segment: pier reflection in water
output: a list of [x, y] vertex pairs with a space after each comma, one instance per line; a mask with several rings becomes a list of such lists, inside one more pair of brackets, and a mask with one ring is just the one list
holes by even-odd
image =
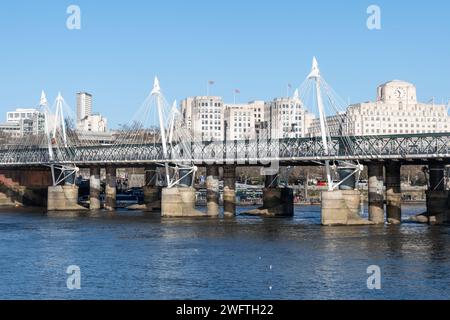
[[[3, 210], [0, 216], [0, 299], [263, 299], [411, 299], [415, 298], [436, 299], [450, 299], [450, 230], [448, 226], [431, 226], [406, 223], [400, 226], [320, 227], [320, 207], [297, 207], [294, 218], [280, 219], [239, 216], [234, 219], [162, 219], [158, 217], [144, 217], [138, 212], [117, 212], [115, 216], [95, 218], [53, 218], [34, 212]], [[66, 288], [66, 270], [69, 265], [79, 265], [82, 275], [81, 290], [71, 291]], [[374, 291], [366, 289], [368, 265], [379, 265], [382, 271], [382, 290]], [[421, 212], [424, 208], [407, 206], [404, 217]]]

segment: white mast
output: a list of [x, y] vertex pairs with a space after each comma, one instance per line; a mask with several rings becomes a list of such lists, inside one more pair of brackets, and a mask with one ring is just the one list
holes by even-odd
[[[323, 102], [320, 85], [321, 77], [319, 68], [318, 63], [315, 56], [313, 59], [311, 72], [308, 77], [308, 79], [314, 79], [316, 83], [316, 91], [318, 108], [319, 112], [321, 132], [322, 141], [325, 154], [327, 155], [329, 154], [328, 141], [326, 129], [326, 123], [324, 107]], [[329, 191], [333, 191], [333, 183], [331, 175], [330, 162], [329, 160], [325, 161], [327, 179], [328, 183], [328, 187]]]
[[55, 123], [53, 131], [53, 139], [56, 140], [56, 136], [57, 130], [59, 123], [59, 121], [62, 129], [62, 130], [64, 146], [67, 147], [67, 141], [65, 124], [63, 110], [63, 104], [64, 98], [63, 100], [62, 96], [59, 92], [56, 101], [56, 110]]
[[[47, 141], [49, 156], [50, 161], [53, 161], [54, 159], [53, 149], [51, 139], [51, 133], [49, 127], [49, 114], [48, 103], [45, 92], [42, 90], [41, 94], [40, 103], [40, 108], [43, 109], [44, 113], [44, 118], [45, 136], [47, 140]], [[51, 169], [52, 179], [53, 185], [56, 185], [55, 175], [54, 171], [54, 167], [52, 163], [51, 165]]]
[[169, 142], [172, 146], [173, 139], [173, 137], [175, 122], [175, 118], [177, 114], [177, 102], [176, 99], [173, 103], [171, 111], [171, 119], [169, 129]]
[[297, 101], [300, 100], [299, 91], [300, 90], [296, 89], [293, 96], [293, 100]]
[[40, 108], [43, 109], [44, 117], [44, 121], [45, 133], [47, 141], [50, 161], [51, 160], [52, 162], [54, 159], [53, 149], [52, 147], [50, 130], [49, 129], [49, 114], [48, 103], [45, 92], [42, 90], [41, 94], [40, 103]]
[[67, 140], [65, 123], [64, 119], [63, 108], [63, 103], [64, 99], [59, 91], [57, 98], [56, 111], [56, 116], [55, 125], [53, 133], [53, 138], [56, 139], [56, 131], [58, 126], [58, 122], [61, 122], [64, 146], [67, 148]]
[[[157, 105], [159, 117], [160, 126], [160, 130], [162, 143], [164, 158], [166, 159], [168, 158], [167, 147], [166, 134], [165, 130], [162, 106], [161, 95], [161, 90], [158, 78], [156, 77], [155, 77], [153, 89], [151, 93], [151, 95], [155, 97]], [[170, 188], [170, 179], [169, 166], [167, 162], [165, 163], [166, 177], [167, 187]]]

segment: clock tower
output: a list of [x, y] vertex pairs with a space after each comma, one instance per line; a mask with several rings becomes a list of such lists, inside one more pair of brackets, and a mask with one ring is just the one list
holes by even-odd
[[417, 104], [417, 99], [416, 88], [413, 84], [403, 81], [395, 80], [386, 83], [379, 86], [378, 89], [377, 101], [382, 101], [386, 103], [391, 103], [395, 104], [399, 103], [408, 104]]

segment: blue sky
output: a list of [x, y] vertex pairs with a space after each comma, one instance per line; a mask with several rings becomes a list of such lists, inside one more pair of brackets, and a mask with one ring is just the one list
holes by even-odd
[[[28, 1], [2, 1], [0, 8], [0, 121], [4, 121], [5, 112], [14, 107], [29, 107], [37, 104], [41, 90], [45, 89], [52, 101], [59, 90], [74, 109], [76, 91], [88, 91], [94, 95], [94, 110], [107, 116], [112, 126], [129, 121], [150, 91], [154, 76], [158, 75], [168, 101], [188, 96], [205, 94], [207, 80], [216, 80], [210, 93], [223, 96], [226, 101], [232, 101], [234, 88], [240, 89], [239, 101], [244, 102], [255, 99], [269, 99], [286, 94], [287, 83], [299, 86], [308, 73], [313, 55], [317, 56], [323, 73], [328, 82], [342, 98], [355, 102], [374, 100], [377, 85], [392, 79], [406, 80], [417, 84], [419, 98], [425, 102], [434, 96], [437, 101], [450, 99], [450, 3], [446, 0], [413, 1], [347, 0], [335, 1], [203, 0], [127, 1], [57, 0]], [[371, 31], [366, 28], [367, 8], [371, 3], [381, 7], [382, 30]], [[67, 7], [73, 3], [81, 7], [82, 29], [74, 31], [66, 29]]]

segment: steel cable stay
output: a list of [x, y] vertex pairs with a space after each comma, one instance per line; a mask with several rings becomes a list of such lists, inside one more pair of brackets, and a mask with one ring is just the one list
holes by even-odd
[[[323, 77], [320, 71], [317, 60], [314, 56], [311, 71], [298, 90], [302, 102], [308, 111], [318, 116], [318, 128], [312, 128], [311, 136], [319, 136], [321, 141], [323, 156], [328, 157], [338, 156], [339, 157], [353, 157], [357, 155], [356, 149], [353, 145], [353, 140], [347, 135], [345, 113], [346, 105], [328, 84]], [[325, 167], [329, 191], [335, 190], [343, 183], [355, 175], [358, 180], [363, 168], [357, 158], [355, 161], [334, 161], [326, 160], [322, 163]], [[351, 170], [351, 173], [338, 183], [334, 183], [333, 173], [336, 175], [339, 170]], [[338, 146], [335, 145], [337, 140]]]

